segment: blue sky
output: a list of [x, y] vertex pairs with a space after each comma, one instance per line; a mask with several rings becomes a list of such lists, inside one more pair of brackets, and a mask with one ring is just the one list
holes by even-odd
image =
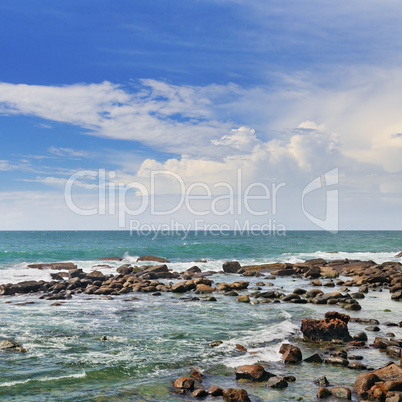
[[[301, 201], [303, 190], [310, 181], [338, 167], [339, 229], [402, 229], [398, 216], [401, 207], [402, 177], [402, 128], [401, 5], [399, 1], [275, 1], [269, 0], [109, 1], [66, 2], [17, 0], [0, 2], [0, 133], [2, 140], [0, 151], [0, 195], [1, 229], [119, 229], [118, 220], [114, 213], [80, 216], [70, 211], [65, 200], [65, 183], [72, 174], [83, 170], [115, 172], [105, 184], [138, 183], [150, 191], [151, 172], [168, 170], [178, 176], [162, 176], [154, 194], [160, 206], [174, 206], [181, 192], [176, 179], [180, 176], [186, 189], [195, 183], [204, 183], [194, 193], [204, 194], [207, 188], [212, 191], [211, 199], [195, 201], [199, 210], [211, 212], [201, 218], [207, 222], [232, 223], [237, 219], [260, 223], [273, 219], [290, 229], [318, 229], [303, 212]], [[271, 188], [275, 184], [286, 183], [278, 196], [278, 211], [269, 213], [264, 216], [245, 212], [216, 215], [210, 211], [212, 200], [223, 195], [223, 190], [213, 186], [223, 181], [239, 192], [237, 171], [242, 171], [243, 190], [250, 184], [260, 182]], [[98, 186], [92, 176], [80, 176], [74, 187], [74, 197], [83, 210], [96, 206], [99, 200]], [[195, 217], [184, 205], [173, 213], [157, 217], [148, 209], [135, 217], [144, 222], [194, 222]], [[308, 195], [306, 205], [312, 215], [325, 215], [326, 192], [322, 189]], [[144, 195], [131, 191], [127, 201], [133, 208], [143, 203]], [[256, 210], [263, 211], [266, 200], [254, 201]], [[254, 186], [255, 196], [263, 188]], [[115, 200], [107, 199], [107, 207]]]

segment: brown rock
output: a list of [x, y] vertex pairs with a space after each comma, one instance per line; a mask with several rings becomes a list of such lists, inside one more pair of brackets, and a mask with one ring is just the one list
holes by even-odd
[[330, 390], [331, 394], [337, 398], [349, 400], [351, 400], [351, 390], [347, 387], [332, 387]]
[[230, 261], [232, 262], [227, 262], [223, 263], [222, 267], [224, 272], [227, 273], [237, 273], [242, 269], [240, 264], [236, 261]]
[[368, 396], [368, 392], [375, 383], [380, 381], [380, 379], [376, 374], [372, 373], [363, 373], [358, 375], [354, 384], [354, 390], [358, 396], [360, 396], [364, 398]]
[[337, 366], [341, 366], [346, 367], [349, 365], [349, 361], [348, 360], [341, 357], [330, 357], [325, 360], [325, 364]]
[[197, 381], [201, 383], [202, 381], [202, 375], [200, 371], [196, 369], [194, 369], [190, 375], [193, 378]]
[[293, 364], [300, 363], [302, 360], [302, 354], [301, 350], [297, 347], [289, 344], [282, 344], [280, 349], [279, 351], [282, 355], [282, 359], [285, 364]]
[[382, 386], [383, 391], [387, 392], [387, 393], [391, 391], [402, 391], [402, 381], [385, 381], [383, 385]]
[[242, 295], [238, 296], [237, 300], [238, 302], [249, 303], [250, 301], [250, 299], [248, 295]]
[[383, 381], [402, 381], [402, 367], [394, 363], [392, 363], [382, 368], [375, 370], [371, 373], [376, 375]]
[[171, 291], [174, 293], [183, 293], [187, 291], [186, 284], [186, 282], [178, 282], [178, 283], [173, 286], [172, 285]]
[[191, 394], [192, 397], [199, 398], [204, 398], [208, 396], [208, 392], [203, 389], [195, 389]]
[[208, 389], [208, 394], [210, 394], [212, 396], [222, 396], [223, 392], [223, 389], [220, 387], [216, 385], [211, 385]]
[[327, 312], [323, 320], [309, 319], [302, 319], [301, 331], [306, 339], [314, 341], [329, 341], [333, 339], [339, 339], [348, 342], [352, 340], [348, 330], [347, 324], [350, 318], [348, 315], [343, 314], [336, 312]]
[[200, 294], [211, 293], [215, 290], [212, 287], [201, 283], [197, 285], [195, 293]]
[[249, 398], [246, 390], [242, 389], [229, 388], [223, 390], [223, 400], [227, 402], [251, 402], [250, 398]]
[[244, 379], [252, 381], [265, 381], [274, 375], [266, 371], [265, 370], [262, 365], [244, 365], [242, 366], [237, 368], [235, 372], [236, 378], [236, 380]]
[[271, 377], [268, 381], [267, 386], [271, 388], [279, 389], [283, 389], [287, 387], [288, 387], [288, 383], [285, 379], [281, 377], [275, 376], [276, 377]]
[[194, 388], [194, 379], [189, 377], [180, 377], [174, 381], [173, 385], [175, 388], [192, 391]]
[[330, 390], [324, 387], [321, 387], [317, 392], [317, 399], [325, 399], [331, 396], [332, 396], [332, 394]]

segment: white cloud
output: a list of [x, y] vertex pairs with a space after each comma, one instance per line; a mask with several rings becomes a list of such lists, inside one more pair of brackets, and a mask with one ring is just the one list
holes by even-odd
[[56, 155], [56, 156], [65, 157], [84, 158], [89, 156], [89, 153], [85, 151], [79, 151], [69, 148], [61, 148], [53, 147], [53, 146], [48, 149], [50, 153]]

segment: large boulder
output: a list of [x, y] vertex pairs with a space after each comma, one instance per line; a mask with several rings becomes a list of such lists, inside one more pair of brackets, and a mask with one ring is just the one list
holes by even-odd
[[232, 262], [227, 262], [223, 263], [222, 267], [224, 272], [227, 273], [238, 273], [242, 268], [239, 262], [235, 261], [230, 261]]
[[330, 341], [333, 339], [341, 340], [347, 342], [351, 341], [352, 337], [349, 333], [347, 324], [350, 318], [348, 315], [335, 312], [327, 312], [324, 319], [319, 320], [315, 319], [302, 319], [301, 330], [305, 339], [313, 341]]

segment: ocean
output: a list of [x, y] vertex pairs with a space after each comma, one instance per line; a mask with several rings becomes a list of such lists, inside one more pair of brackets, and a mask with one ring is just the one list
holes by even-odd
[[[329, 309], [344, 312], [337, 306], [286, 303], [262, 304], [237, 303], [235, 298], [216, 293], [217, 302], [185, 301], [180, 294], [164, 293], [160, 296], [141, 293], [130, 293], [108, 300], [92, 295], [76, 295], [59, 306], [51, 306], [52, 301], [39, 299], [37, 295], [0, 296], [1, 339], [12, 339], [27, 349], [27, 353], [1, 353], [0, 372], [0, 399], [10, 401], [72, 401], [83, 400], [106, 401], [184, 401], [190, 398], [173, 393], [172, 382], [178, 377], [189, 374], [195, 366], [204, 374], [204, 385], [245, 388], [253, 401], [314, 400], [318, 388], [313, 380], [325, 374], [333, 385], [353, 386], [357, 373], [341, 367], [308, 365], [284, 366], [280, 360], [279, 348], [282, 343], [301, 339], [300, 326], [301, 318], [322, 318]], [[0, 283], [14, 283], [27, 280], [50, 280], [51, 271], [26, 268], [28, 264], [64, 261], [71, 261], [88, 273], [94, 265], [107, 264], [112, 268], [95, 268], [109, 274], [122, 264], [143, 265], [135, 262], [139, 256], [152, 255], [169, 259], [168, 268], [179, 272], [196, 265], [202, 270], [221, 270], [223, 262], [237, 260], [243, 265], [277, 262], [300, 262], [311, 258], [372, 260], [378, 263], [402, 260], [395, 257], [402, 249], [402, 231], [353, 231], [333, 233], [317, 231], [289, 231], [284, 234], [208, 233], [200, 232], [132, 234], [122, 231], [36, 231], [4, 232], [0, 234]], [[402, 321], [399, 302], [392, 301], [388, 292], [370, 292], [360, 303], [363, 310], [349, 313], [352, 317], [375, 318], [381, 322], [379, 336], [389, 333], [386, 321]], [[233, 373], [237, 366], [259, 362], [276, 374], [293, 374], [298, 379], [284, 391], [274, 390], [260, 384], [237, 384]], [[289, 294], [296, 287], [312, 288], [308, 279], [278, 277], [270, 287]], [[368, 349], [364, 354], [364, 364], [377, 368], [390, 361], [390, 357]], [[216, 283], [243, 279], [250, 282], [249, 290], [258, 282], [268, 282], [258, 277], [243, 278], [238, 275], [217, 274], [209, 278]], [[349, 329], [352, 335], [365, 329], [359, 323], [349, 323]], [[121, 256], [124, 261], [100, 263], [99, 258]], [[305, 357], [314, 352], [310, 344], [301, 345]], [[402, 338], [402, 328], [392, 327], [396, 337]], [[247, 347], [247, 353], [236, 350], [236, 343]], [[210, 343], [217, 340], [224, 342], [216, 347], [210, 347]]]

